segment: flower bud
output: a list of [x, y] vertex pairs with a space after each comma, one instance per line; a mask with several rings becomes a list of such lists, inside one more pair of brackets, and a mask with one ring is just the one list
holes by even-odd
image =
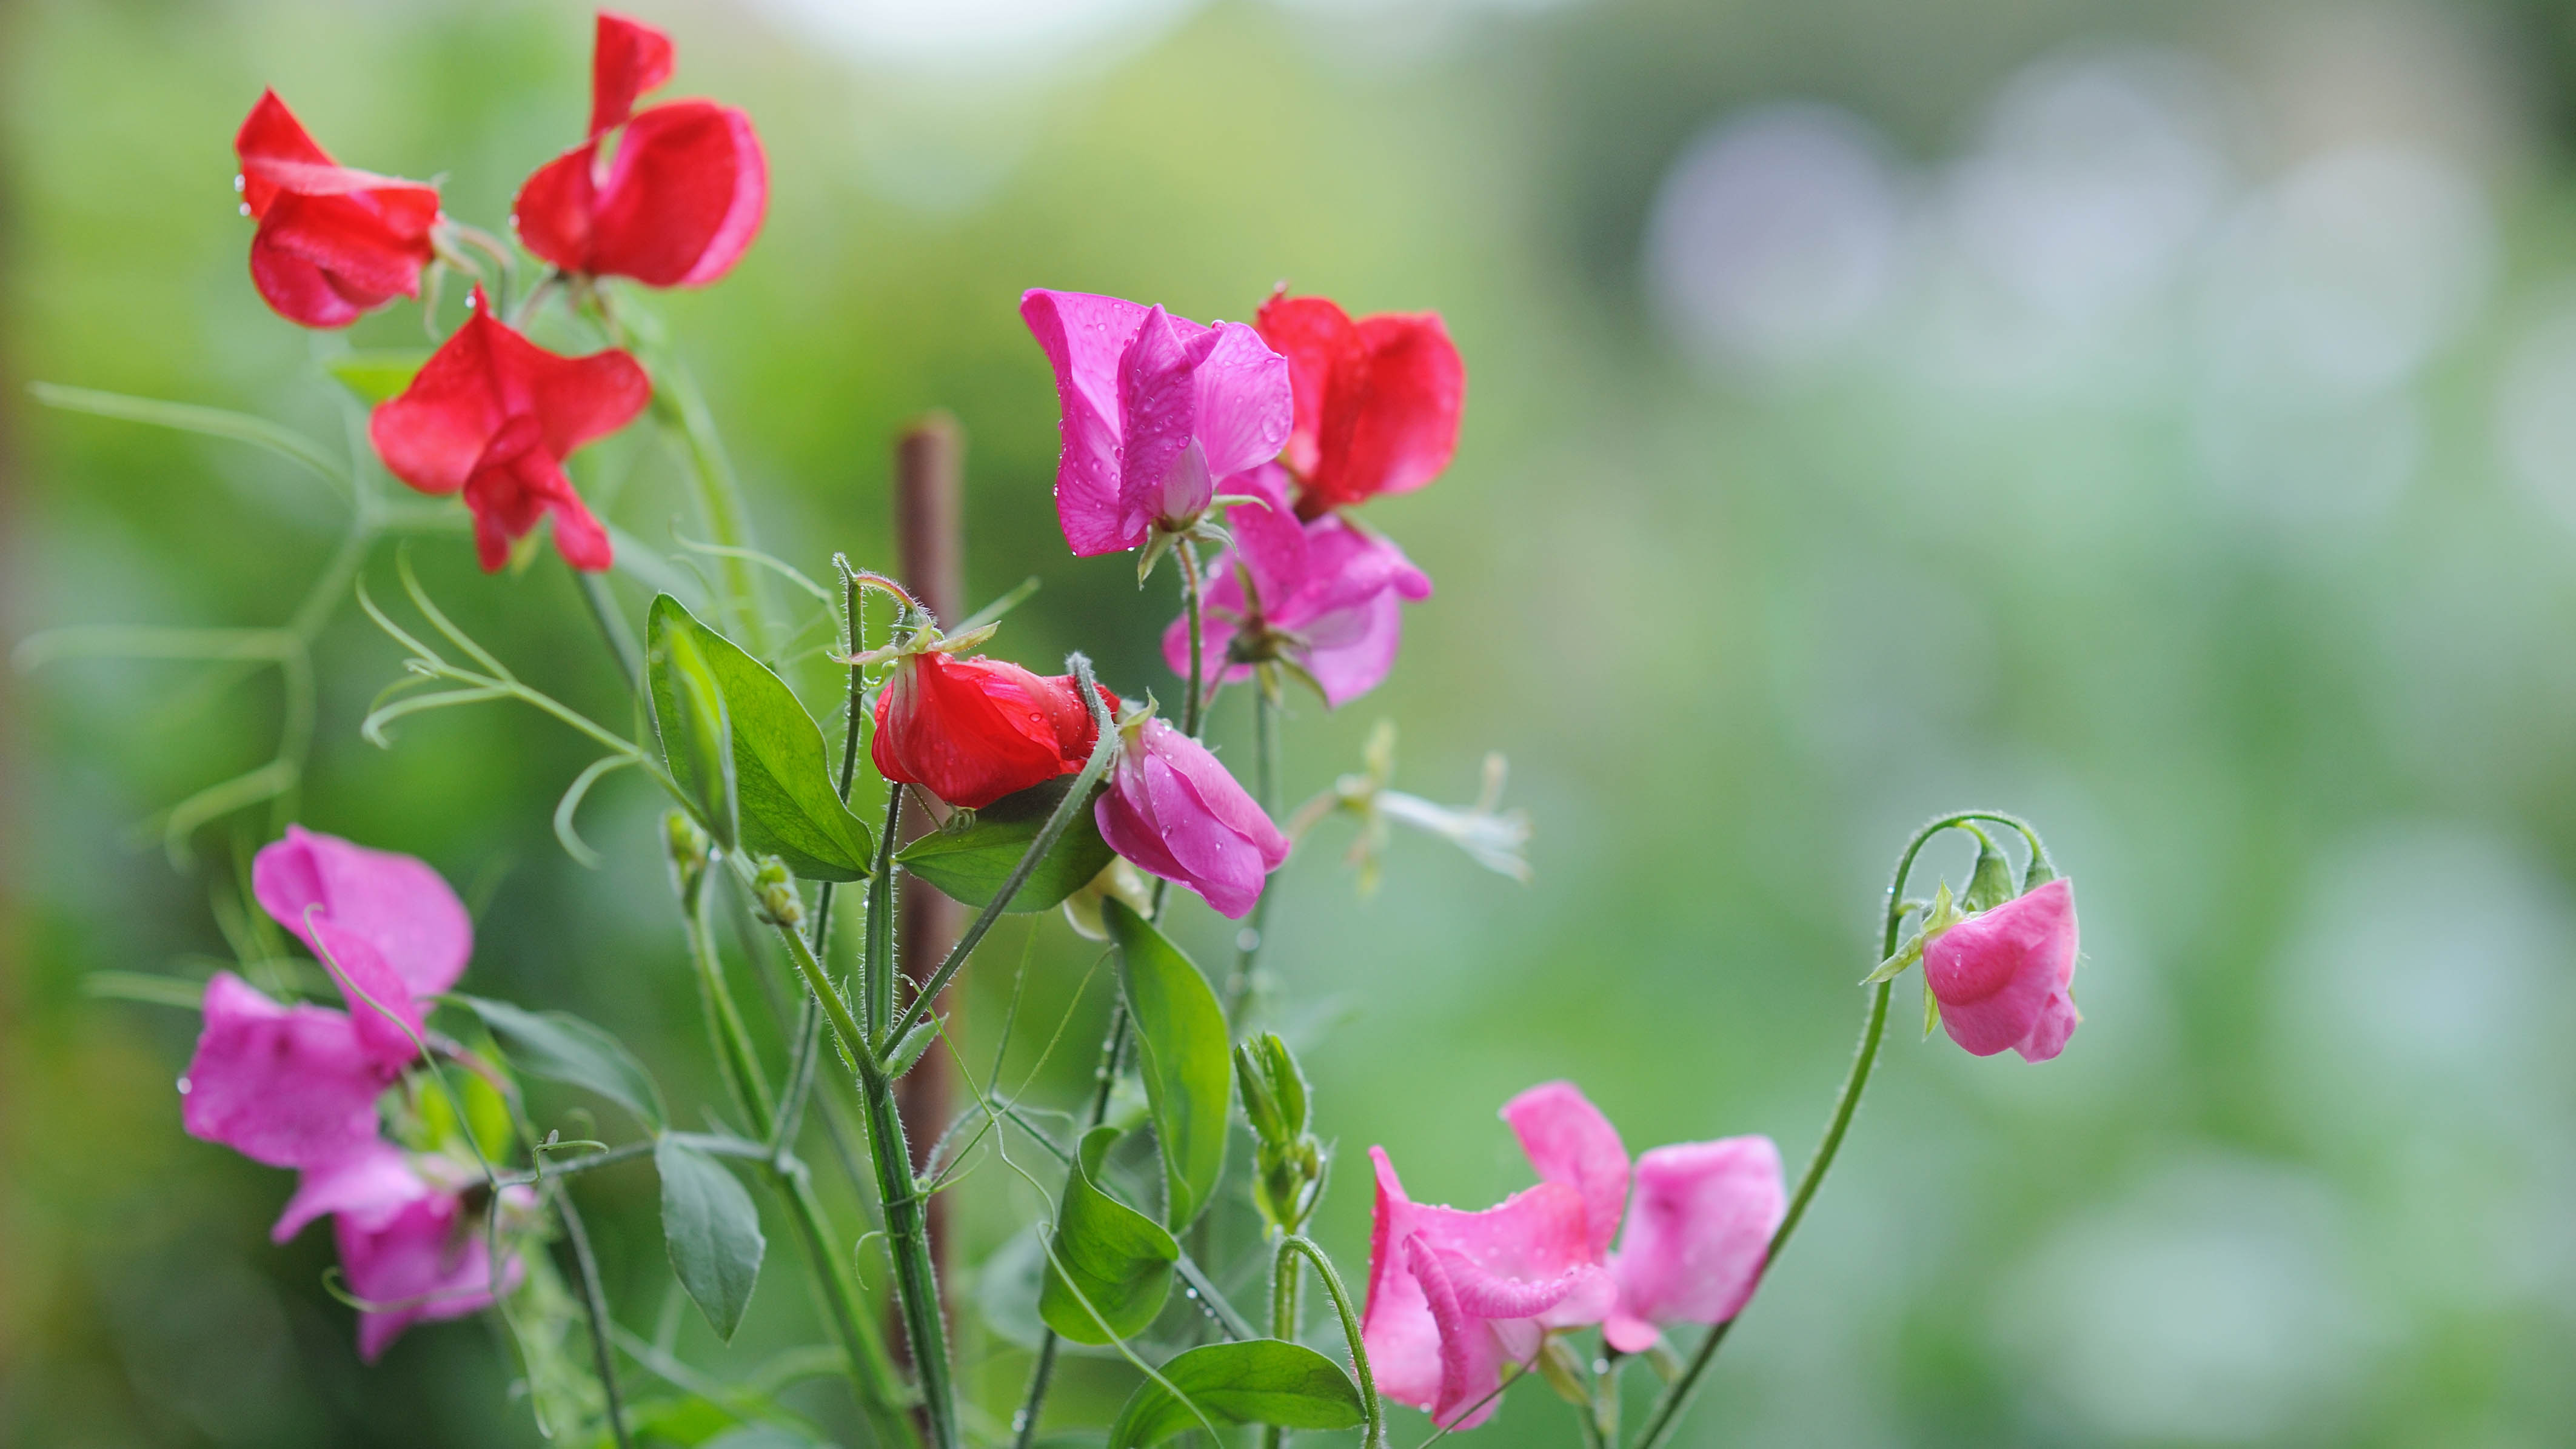
[[1236, 1046], [1236, 1075], [1247, 1118], [1256, 1136], [1255, 1202], [1265, 1220], [1285, 1235], [1300, 1231], [1315, 1205], [1324, 1172], [1323, 1146], [1308, 1132], [1308, 1086], [1286, 1044], [1274, 1033], [1266, 1033]]
[[792, 930], [801, 926], [804, 914], [801, 898], [796, 891], [793, 879], [782, 862], [775, 856], [763, 858], [754, 881], [756, 912], [765, 923]]
[[1980, 850], [1967, 888], [1962, 899], [1962, 906], [1969, 912], [1991, 911], [2017, 895], [2007, 859], [1991, 840], [1980, 837]]
[[685, 811], [674, 809], [665, 815], [666, 854], [672, 871], [675, 892], [685, 900], [693, 896], [708, 864], [710, 840], [707, 834]]
[[1123, 859], [1113, 859], [1112, 863], [1061, 903], [1065, 918], [1078, 935], [1093, 941], [1105, 941], [1110, 938], [1102, 914], [1103, 900], [1115, 897], [1143, 916], [1150, 912], [1151, 892], [1140, 873]]

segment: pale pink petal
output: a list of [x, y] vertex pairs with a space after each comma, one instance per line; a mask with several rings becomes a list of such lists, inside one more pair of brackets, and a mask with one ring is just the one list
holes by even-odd
[[[2062, 877], [1948, 929], [1928, 944], [1923, 958], [1927, 982], [1940, 1006], [1942, 1026], [1962, 1048], [1978, 1056], [1992, 1055], [2028, 1040], [2047, 1017], [2052, 1031], [2073, 1029], [2072, 1005], [2053, 1013], [2052, 1002], [2065, 997], [2077, 961], [2078, 935], [2071, 881]], [[2060, 1034], [2040, 1057], [2053, 1056], [2066, 1039]]]
[[1444, 1262], [1420, 1234], [1414, 1234], [1402, 1243], [1407, 1270], [1419, 1285], [1438, 1334], [1441, 1374], [1440, 1387], [1430, 1407], [1435, 1425], [1451, 1430], [1477, 1427], [1492, 1415], [1499, 1403], [1501, 1345], [1484, 1319], [1465, 1308]]
[[1389, 591], [1355, 607], [1312, 620], [1303, 632], [1308, 642], [1302, 664], [1323, 691], [1329, 708], [1337, 708], [1372, 691], [1391, 671], [1401, 645], [1402, 623], [1399, 598]]
[[1220, 557], [1219, 571], [1231, 574], [1231, 561], [1238, 558], [1248, 566], [1266, 611], [1277, 608], [1304, 585], [1309, 576], [1307, 529], [1296, 517], [1288, 491], [1288, 474], [1274, 462], [1224, 479], [1222, 492], [1260, 500], [1229, 506], [1226, 522], [1238, 548]]
[[1623, 1338], [1636, 1342], [1638, 1326], [1673, 1322], [1718, 1323], [1734, 1317], [1752, 1295], [1766, 1263], [1769, 1243], [1786, 1210], [1778, 1152], [1768, 1137], [1744, 1136], [1708, 1142], [1667, 1145], [1647, 1151], [1636, 1161], [1634, 1194], [1619, 1252], [1611, 1265], [1621, 1291], [1615, 1322]]
[[378, 1137], [375, 1102], [393, 1074], [361, 1043], [348, 1015], [317, 1006], [281, 1006], [227, 971], [208, 981], [203, 998], [204, 1026], [182, 1084], [183, 1127], [191, 1136], [228, 1145], [259, 1162], [278, 1167], [326, 1166], [341, 1161]]
[[2060, 991], [2050, 997], [2038, 1021], [2024, 1039], [2015, 1044], [2015, 1048], [2028, 1062], [2050, 1061], [2061, 1053], [2082, 1017], [2069, 996]]
[[1507, 1102], [1500, 1112], [1542, 1180], [1569, 1185], [1582, 1197], [1586, 1228], [1586, 1248], [1590, 1261], [1603, 1261], [1616, 1234], [1628, 1199], [1630, 1159], [1614, 1126], [1572, 1083], [1559, 1080], [1532, 1087]]
[[1364, 1307], [1362, 1336], [1381, 1392], [1397, 1401], [1427, 1410], [1437, 1404], [1442, 1378], [1440, 1334], [1424, 1294], [1405, 1260], [1404, 1242], [1413, 1232], [1413, 1207], [1383, 1149], [1371, 1147], [1376, 1189], [1369, 1279]]
[[327, 1213], [343, 1214], [361, 1228], [381, 1227], [407, 1205], [431, 1191], [410, 1166], [405, 1153], [379, 1137], [331, 1164], [303, 1169], [296, 1190], [272, 1230], [272, 1241], [285, 1243], [310, 1221]]

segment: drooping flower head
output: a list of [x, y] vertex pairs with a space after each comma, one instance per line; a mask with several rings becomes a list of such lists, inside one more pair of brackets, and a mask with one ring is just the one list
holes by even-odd
[[650, 401], [651, 383], [643, 368], [628, 354], [615, 348], [576, 358], [548, 352], [494, 317], [479, 286], [467, 322], [436, 351], [402, 394], [376, 406], [369, 434], [387, 469], [414, 489], [433, 494], [460, 493], [474, 516], [478, 558], [487, 572], [506, 563], [511, 544], [551, 513], [556, 546], [574, 568], [603, 572], [614, 561], [608, 535], [580, 498], [561, 464], [575, 449], [626, 426]]
[[315, 141], [273, 90], [264, 93], [235, 136], [243, 207], [258, 223], [250, 254], [252, 277], [262, 297], [278, 314], [309, 328], [339, 328], [397, 297], [419, 297], [421, 272], [434, 260], [432, 233], [441, 216], [436, 187], [339, 166]]
[[1922, 948], [1927, 983], [1939, 1005], [1941, 1024], [1955, 1042], [1973, 1055], [1989, 1056], [2011, 1048], [2033, 1063], [2058, 1056], [2082, 1019], [2069, 994], [2080, 942], [2070, 880], [2057, 878], [1931, 935]]
[[588, 139], [532, 174], [514, 206], [514, 223], [529, 250], [569, 272], [594, 276], [626, 276], [655, 287], [701, 286], [719, 279], [740, 259], [760, 230], [768, 198], [765, 153], [745, 112], [698, 98], [633, 110], [639, 96], [669, 81], [675, 51], [666, 33], [627, 17], [602, 10], [597, 17], [591, 114]]
[[[412, 1192], [362, 1211], [340, 1211], [334, 1218], [334, 1241], [350, 1293], [370, 1305], [359, 1313], [358, 1339], [361, 1359], [372, 1364], [412, 1323], [463, 1318], [492, 1305], [497, 1295], [512, 1291], [524, 1275], [524, 1264], [512, 1253], [495, 1274], [485, 1224], [460, 1192], [412, 1177]], [[536, 1201], [528, 1187], [504, 1188], [494, 1209], [507, 1216], [527, 1214]]]
[[209, 980], [202, 999], [203, 1029], [181, 1084], [183, 1127], [192, 1136], [226, 1145], [265, 1165], [294, 1168], [328, 1167], [377, 1140], [377, 1098], [400, 1070], [361, 1042], [349, 1014], [311, 1005], [282, 1006], [228, 971]]
[[1372, 315], [1353, 321], [1336, 302], [1320, 297], [1290, 297], [1282, 290], [1261, 307], [1255, 324], [1264, 340], [1287, 358], [1294, 378], [1295, 420], [1284, 459], [1300, 483], [1299, 512], [1308, 518], [1382, 494], [1410, 491], [1428, 483], [1447, 465], [1454, 451], [1465, 390], [1464, 365], [1438, 313]]
[[1106, 844], [1141, 870], [1192, 890], [1223, 916], [1240, 920], [1256, 902], [1269, 874], [1287, 859], [1291, 843], [1205, 746], [1152, 713], [1137, 712], [1121, 723], [1122, 749], [1105, 793], [1095, 804], [1095, 820]]
[[[875, 703], [871, 758], [887, 780], [919, 785], [951, 805], [977, 810], [1005, 796], [1082, 768], [1098, 740], [1098, 727], [1072, 676], [1045, 677], [1001, 660], [957, 657], [940, 649], [902, 655]], [[1100, 693], [1114, 716], [1120, 706], [1117, 697], [1103, 686]]]
[[1470, 1428], [1487, 1416], [1503, 1359], [1531, 1363], [1547, 1329], [1601, 1323], [1607, 1343], [1623, 1352], [1644, 1352], [1671, 1322], [1719, 1323], [1738, 1314], [1756, 1287], [1785, 1204], [1776, 1149], [1761, 1136], [1658, 1147], [1632, 1163], [1616, 1130], [1576, 1087], [1562, 1081], [1541, 1084], [1513, 1098], [1502, 1110], [1541, 1182], [1482, 1214], [1420, 1207], [1407, 1201], [1382, 1148], [1371, 1149], [1380, 1177], [1364, 1335], [1382, 1392], [1430, 1411], [1442, 1427]]
[[[1229, 489], [1260, 501], [1233, 504], [1226, 513], [1234, 547], [1215, 555], [1202, 609], [1202, 668], [1206, 679], [1239, 682], [1252, 676], [1261, 661], [1282, 660], [1311, 680], [1335, 708], [1374, 689], [1391, 670], [1401, 639], [1401, 604], [1429, 597], [1432, 581], [1391, 541], [1332, 513], [1301, 523], [1290, 504], [1285, 470], [1272, 464], [1230, 480]], [[1188, 674], [1186, 613], [1167, 629], [1163, 643], [1167, 663], [1177, 674]]]
[[1158, 531], [1176, 535], [1195, 524], [1232, 477], [1274, 459], [1290, 434], [1294, 413], [1287, 363], [1249, 325], [1221, 322], [1208, 327], [1138, 303], [1092, 294], [1033, 289], [1024, 295], [1020, 313], [1053, 367], [1060, 401], [1062, 449], [1055, 491], [1063, 533], [1075, 555], [1091, 556], [1136, 548]]

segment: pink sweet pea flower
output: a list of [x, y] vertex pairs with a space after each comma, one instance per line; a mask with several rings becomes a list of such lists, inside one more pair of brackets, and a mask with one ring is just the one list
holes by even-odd
[[327, 962], [351, 1007], [358, 1042], [383, 1065], [397, 1069], [418, 1055], [414, 1042], [425, 1022], [418, 999], [446, 990], [461, 976], [472, 950], [471, 920], [461, 901], [433, 868], [415, 858], [366, 848], [290, 825], [285, 838], [262, 849], [253, 862], [253, 890], [262, 907]]
[[549, 352], [490, 314], [488, 301], [478, 285], [468, 320], [433, 354], [403, 393], [378, 405], [370, 418], [370, 439], [389, 472], [416, 490], [433, 495], [461, 494], [474, 519], [478, 560], [488, 573], [507, 562], [511, 544], [551, 513], [557, 549], [574, 568], [599, 573], [614, 562], [609, 535], [581, 499], [561, 465], [577, 448], [623, 428], [648, 406], [652, 389], [648, 374], [628, 353], [613, 349], [574, 358]]
[[209, 980], [203, 998], [204, 1026], [181, 1084], [183, 1126], [191, 1136], [225, 1145], [270, 1166], [325, 1170], [378, 1140], [377, 1099], [400, 1069], [363, 1043], [348, 1014], [310, 1005], [281, 1006], [228, 971]]
[[1291, 843], [1206, 747], [1158, 717], [1147, 715], [1122, 723], [1122, 749], [1107, 788], [1095, 805], [1095, 821], [1108, 846], [1139, 868], [1192, 890], [1222, 915], [1240, 920], [1257, 901], [1268, 875], [1287, 859]]
[[[1321, 688], [1329, 707], [1338, 707], [1378, 686], [1391, 668], [1401, 640], [1400, 603], [1429, 598], [1432, 581], [1391, 541], [1332, 513], [1300, 524], [1291, 508], [1285, 470], [1273, 464], [1229, 480], [1228, 489], [1263, 501], [1229, 506], [1228, 524], [1237, 546], [1215, 556], [1203, 603], [1202, 668], [1206, 679], [1240, 682], [1255, 673], [1250, 659], [1281, 657], [1300, 668]], [[1176, 674], [1188, 674], [1186, 614], [1167, 629], [1163, 643], [1166, 661]]]
[[[670, 80], [675, 54], [667, 34], [622, 15], [601, 11], [596, 21], [592, 110], [588, 139], [532, 174], [515, 201], [512, 219], [529, 250], [571, 273], [628, 276], [653, 287], [702, 286], [718, 280], [742, 257], [762, 226], [768, 197], [765, 153], [746, 113], [708, 100], [679, 100], [634, 112], [636, 99]], [[603, 160], [602, 149], [615, 131], [614, 151]]]
[[[1636, 1161], [1632, 1178], [1628, 1155], [1614, 1127], [1572, 1083], [1557, 1081], [1533, 1087], [1508, 1102], [1501, 1111], [1542, 1180], [1562, 1183], [1578, 1191], [1586, 1204], [1592, 1260], [1605, 1263], [1618, 1283], [1617, 1303], [1604, 1324], [1605, 1339], [1622, 1352], [1643, 1352], [1659, 1337], [1658, 1324], [1676, 1322], [1714, 1324], [1732, 1318], [1752, 1296], [1766, 1259], [1769, 1240], [1786, 1210], [1778, 1154], [1768, 1137], [1750, 1136], [1653, 1148]], [[1624, 1213], [1626, 1225], [1617, 1254], [1607, 1252]]]
[[1122, 299], [1034, 288], [1024, 295], [1020, 312], [1053, 366], [1060, 402], [1062, 447], [1055, 491], [1063, 533], [1074, 554], [1090, 557], [1143, 545], [1156, 530], [1177, 534], [1197, 521], [1231, 477], [1276, 458], [1295, 421], [1288, 364], [1246, 324], [1220, 322], [1209, 327]]
[[1503, 1361], [1532, 1362], [1547, 1329], [1597, 1321], [1611, 1308], [1616, 1286], [1594, 1259], [1583, 1196], [1563, 1182], [1545, 1181], [1482, 1213], [1414, 1203], [1407, 1196], [1383, 1148], [1371, 1147], [1377, 1183], [1369, 1288], [1361, 1335], [1382, 1394], [1429, 1411], [1443, 1429], [1473, 1428], [1492, 1414]]
[[[509, 1256], [495, 1282], [484, 1221], [466, 1210], [462, 1195], [415, 1180], [418, 1191], [397, 1205], [369, 1214], [343, 1212], [334, 1219], [336, 1247], [350, 1293], [375, 1307], [360, 1312], [358, 1340], [362, 1361], [373, 1363], [412, 1323], [463, 1318], [493, 1304], [497, 1291], [510, 1292], [524, 1275], [524, 1266], [515, 1255]], [[502, 1192], [504, 1210], [523, 1210], [535, 1201], [528, 1189], [519, 1186]]]
[[2070, 880], [2058, 878], [1944, 930], [1925, 943], [1923, 957], [1927, 982], [1940, 1007], [1941, 1024], [1955, 1042], [1973, 1055], [1990, 1056], [2011, 1047], [2032, 1063], [2057, 1057], [2082, 1019], [2068, 992], [2078, 956], [2078, 930]]
[[364, 1228], [380, 1227], [428, 1190], [399, 1147], [375, 1137], [330, 1163], [304, 1168], [297, 1187], [271, 1232], [273, 1242], [285, 1243], [312, 1220], [330, 1213]]

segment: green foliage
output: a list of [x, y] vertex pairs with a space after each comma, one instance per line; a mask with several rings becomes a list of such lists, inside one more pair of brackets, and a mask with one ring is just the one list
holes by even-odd
[[[985, 906], [1004, 884], [1076, 778], [1069, 774], [999, 799], [978, 811], [958, 813], [946, 826], [916, 839], [896, 855], [906, 869], [953, 898], [971, 906]], [[1039, 862], [1005, 909], [1016, 912], [1035, 912], [1053, 908], [1104, 870], [1116, 856], [1099, 834], [1094, 814], [1085, 808], [1074, 816], [1051, 850]]]
[[1119, 956], [1122, 984], [1137, 1028], [1138, 1060], [1166, 1176], [1166, 1223], [1176, 1233], [1188, 1227], [1208, 1201], [1222, 1173], [1226, 1151], [1232, 1079], [1229, 1036], [1222, 1010], [1200, 970], [1152, 924], [1115, 898], [1104, 901], [1103, 914]]
[[[724, 811], [715, 782], [728, 772], [741, 848], [755, 855], [776, 855], [797, 877], [844, 883], [865, 878], [872, 849], [872, 833], [843, 803], [834, 784], [823, 733], [783, 680], [665, 594], [655, 599], [649, 617], [649, 694], [666, 766], [720, 844], [735, 844], [708, 813]], [[725, 729], [715, 731], [706, 693], [719, 700]]]
[[678, 1278], [720, 1337], [730, 1340], [750, 1299], [766, 1246], [756, 1207], [739, 1181], [714, 1158], [675, 1139], [666, 1136], [657, 1143], [654, 1156], [661, 1183], [663, 1229], [667, 1251]]
[[1117, 1201], [1099, 1186], [1097, 1176], [1108, 1149], [1121, 1134], [1116, 1127], [1103, 1126], [1086, 1133], [1066, 1180], [1039, 1307], [1042, 1319], [1058, 1333], [1074, 1342], [1097, 1345], [1140, 1334], [1156, 1317], [1167, 1298], [1179, 1249], [1175, 1238], [1149, 1217]]
[[1366, 1417], [1360, 1392], [1339, 1364], [1312, 1349], [1276, 1338], [1206, 1345], [1177, 1355], [1158, 1370], [1170, 1388], [1149, 1379], [1134, 1391], [1111, 1426], [1105, 1449], [1145, 1449], [1187, 1429], [1257, 1423], [1297, 1429], [1329, 1430], [1354, 1428]]
[[382, 403], [404, 392], [430, 356], [429, 349], [356, 351], [326, 360], [324, 368], [356, 397], [367, 404]]
[[659, 1129], [666, 1117], [659, 1088], [640, 1062], [611, 1033], [581, 1018], [563, 1011], [531, 1012], [508, 1003], [459, 993], [447, 998], [474, 1011], [523, 1073], [583, 1087], [627, 1108], [651, 1128]]

